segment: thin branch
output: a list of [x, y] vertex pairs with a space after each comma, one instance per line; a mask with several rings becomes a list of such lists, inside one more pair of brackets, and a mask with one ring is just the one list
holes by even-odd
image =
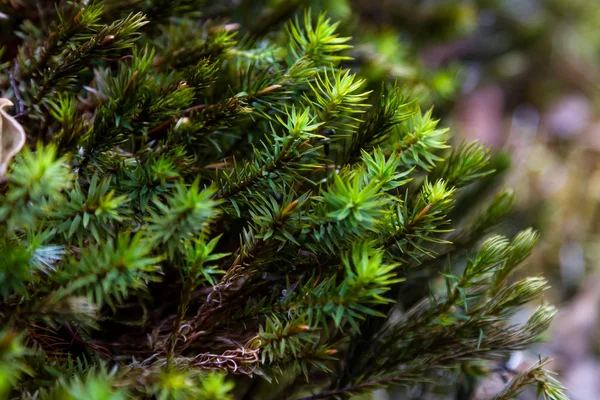
[[207, 107], [205, 104], [201, 104], [189, 108], [184, 110], [180, 113], [177, 114], [157, 126], [149, 131], [148, 134], [150, 136], [156, 135], [163, 132], [165, 130], [178, 118], [187, 115], [193, 111], [201, 110]]
[[[17, 83], [15, 78], [11, 71], [8, 68], [6, 71], [9, 77], [10, 83], [14, 93], [14, 95], [17, 101], [17, 108], [18, 114], [22, 113], [24, 109], [24, 103], [19, 90], [18, 87], [18, 83]], [[15, 69], [16, 67], [16, 61], [15, 63]]]

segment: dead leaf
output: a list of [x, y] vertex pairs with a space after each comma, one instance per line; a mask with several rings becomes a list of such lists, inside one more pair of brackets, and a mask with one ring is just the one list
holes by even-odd
[[4, 98], [0, 98], [0, 177], [4, 176], [11, 160], [23, 147], [26, 141], [26, 135], [22, 126], [10, 115], [4, 109], [13, 105], [13, 103], [8, 99]]

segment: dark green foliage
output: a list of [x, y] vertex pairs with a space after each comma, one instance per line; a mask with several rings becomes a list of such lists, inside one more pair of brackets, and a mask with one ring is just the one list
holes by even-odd
[[[61, 2], [48, 14], [55, 20], [44, 35], [25, 34], [33, 22], [24, 24], [20, 53], [0, 78], [0, 88], [17, 106], [14, 113], [27, 132], [30, 146], [20, 153], [0, 183], [0, 319], [0, 395], [5, 398], [44, 399], [118, 399], [339, 398], [393, 384], [411, 386], [444, 369], [459, 375], [538, 341], [556, 311], [542, 304], [524, 325], [513, 326], [508, 318], [548, 287], [542, 278], [511, 279], [533, 249], [538, 235], [529, 229], [512, 238], [482, 236], [511, 211], [512, 192], [500, 192], [482, 211], [464, 202], [470, 188], [494, 174], [486, 148], [472, 143], [450, 151], [449, 134], [427, 105], [397, 83], [385, 82], [377, 93], [367, 89], [369, 82], [351, 69], [350, 38], [337, 33], [339, 26], [323, 13], [295, 12], [302, 2], [278, 3], [260, 16], [265, 26], [232, 24], [248, 5], [223, 2], [230, 10], [202, 1], [99, 1]], [[562, 388], [540, 365], [515, 378], [498, 399], [510, 398], [525, 383], [537, 382], [548, 399], [566, 399]], [[414, 302], [402, 296], [419, 269], [433, 285]], [[457, 204], [465, 209], [466, 223], [455, 225], [450, 217]], [[288, 17], [299, 16], [281, 27], [274, 16]]]

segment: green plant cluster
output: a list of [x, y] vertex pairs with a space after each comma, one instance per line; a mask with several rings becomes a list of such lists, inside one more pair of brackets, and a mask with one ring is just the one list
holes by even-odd
[[[349, 65], [350, 38], [338, 33], [338, 24], [317, 10], [297, 13], [278, 3], [261, 14], [261, 25], [245, 26], [228, 21], [223, 5], [235, 10], [235, 2], [94, 0], [86, 2], [38, 2], [45, 21], [29, 16], [21, 27], [22, 42], [15, 57], [1, 66], [0, 89], [15, 105], [13, 116], [27, 132], [29, 145], [17, 156], [0, 185], [0, 396], [23, 399], [117, 399], [340, 398], [386, 386], [434, 382], [437, 371], [484, 376], [488, 360], [498, 360], [539, 340], [556, 311], [542, 303], [524, 325], [511, 325], [508, 318], [548, 287], [543, 278], [510, 279], [533, 249], [538, 234], [528, 229], [511, 239], [487, 233], [511, 211], [512, 192], [502, 191], [474, 206], [474, 186], [493, 181], [502, 162], [491, 158], [484, 146], [474, 143], [451, 148], [448, 130], [441, 126], [433, 109], [424, 109], [409, 88], [387, 82], [374, 92]], [[499, 398], [511, 398], [527, 383], [536, 383], [548, 399], [566, 399], [563, 388], [540, 364], [513, 380]], [[445, 285], [413, 298], [406, 295], [414, 279], [437, 280], [440, 276]], [[460, 226], [452, 223], [452, 214], [467, 209]], [[298, 15], [282, 26], [275, 17]], [[18, 0], [10, 13], [20, 12]]]

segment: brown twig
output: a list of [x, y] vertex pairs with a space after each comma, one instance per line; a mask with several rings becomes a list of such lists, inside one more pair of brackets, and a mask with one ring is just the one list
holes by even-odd
[[201, 104], [189, 108], [184, 110], [180, 113], [170, 118], [149, 131], [148, 134], [150, 136], [156, 135], [162, 132], [166, 129], [179, 117], [187, 115], [193, 111], [202, 110], [207, 106], [205, 104]]
[[69, 323], [65, 323], [66, 328], [71, 335], [74, 341], [83, 345], [95, 351], [100, 353], [106, 357], [112, 360], [112, 356], [110, 352], [106, 347], [99, 345], [89, 343], [81, 339], [70, 325]]

